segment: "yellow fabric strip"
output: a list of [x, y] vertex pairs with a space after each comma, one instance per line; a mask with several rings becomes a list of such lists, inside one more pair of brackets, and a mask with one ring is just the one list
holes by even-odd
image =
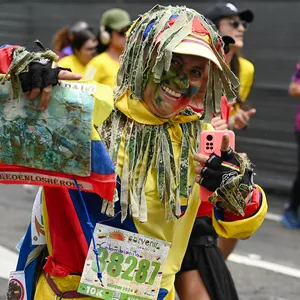
[[251, 217], [241, 220], [229, 222], [222, 221], [216, 219], [214, 215], [214, 210], [212, 215], [213, 219], [213, 225], [218, 235], [227, 238], [247, 238], [254, 234], [262, 224], [268, 209], [268, 206], [266, 196], [263, 190], [260, 186], [256, 185], [262, 195], [262, 201], [261, 206], [257, 213]]
[[[44, 272], [39, 278], [34, 298], [34, 300], [47, 300], [60, 299], [60, 297], [56, 297], [56, 295], [48, 284], [45, 277]], [[57, 277], [51, 276], [51, 277], [60, 291], [63, 292], [72, 291], [77, 290], [80, 280], [80, 276], [72, 275], [68, 275], [70, 276], [62, 277]], [[76, 300], [88, 300], [97, 299], [99, 298], [89, 297], [83, 297], [81, 298], [76, 298]], [[73, 299], [69, 299], [71, 300], [75, 300], [74, 297]], [[64, 299], [66, 298], [61, 298]]]

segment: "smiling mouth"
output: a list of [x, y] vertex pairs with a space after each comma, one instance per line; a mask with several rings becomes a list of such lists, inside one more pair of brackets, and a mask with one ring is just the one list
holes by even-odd
[[165, 85], [161, 85], [161, 89], [167, 96], [176, 100], [182, 97], [183, 94], [181, 93], [179, 93], [171, 89]]

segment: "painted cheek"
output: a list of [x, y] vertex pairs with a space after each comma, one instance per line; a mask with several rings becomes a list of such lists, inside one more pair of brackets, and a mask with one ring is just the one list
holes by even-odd
[[154, 98], [155, 102], [157, 105], [161, 105], [163, 101], [163, 100], [160, 96], [160, 92], [159, 94], [160, 88], [158, 84], [154, 92]]
[[187, 106], [191, 99], [190, 97], [183, 97], [183, 98], [176, 102], [173, 107], [174, 108], [174, 112], [175, 111], [179, 110]]
[[187, 95], [191, 98], [195, 96], [198, 92], [200, 89], [200, 87], [195, 86], [191, 85], [189, 88], [189, 95]]
[[163, 100], [161, 98], [158, 94], [155, 98], [155, 101], [157, 105], [162, 105]]
[[200, 87], [195, 86], [191, 85], [190, 87], [186, 89], [182, 89], [180, 92], [185, 96], [183, 97], [191, 98], [193, 97], [199, 92], [200, 88]]
[[171, 81], [177, 76], [176, 73], [177, 75], [176, 69], [175, 69], [171, 67], [169, 71], [167, 72], [164, 71], [163, 74], [161, 78], [161, 84], [170, 84], [170, 79]]

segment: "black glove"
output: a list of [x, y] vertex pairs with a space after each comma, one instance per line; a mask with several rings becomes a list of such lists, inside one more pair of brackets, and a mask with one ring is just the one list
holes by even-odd
[[215, 154], [216, 153], [211, 154], [204, 167], [201, 172], [201, 177], [200, 184], [208, 190], [214, 192], [219, 186], [220, 188], [221, 183], [226, 183], [231, 178], [236, 177], [239, 173], [240, 168], [240, 164], [236, 157], [235, 158], [234, 153], [231, 149], [227, 152], [221, 151], [221, 157]]
[[[41, 58], [34, 61], [29, 64], [28, 72], [23, 72], [19, 74], [19, 77], [21, 84], [23, 92], [27, 92], [35, 88], [43, 89], [48, 86], [52, 86], [58, 84], [58, 74], [62, 69], [71, 71], [70, 69], [66, 69], [58, 67], [52, 68], [53, 60], [46, 58]], [[45, 52], [46, 50], [40, 41], [36, 40], [35, 42], [22, 45], [29, 52], [34, 52], [36, 53], [41, 52]]]
[[210, 156], [201, 172], [201, 177], [200, 184], [208, 190], [214, 192], [208, 199], [215, 205], [219, 205], [235, 213], [239, 213], [243, 215], [244, 210], [250, 194], [253, 190], [254, 186], [253, 179], [254, 173], [250, 162], [247, 158], [243, 158], [231, 149], [226, 152], [221, 151], [221, 156], [219, 156], [214, 153]]

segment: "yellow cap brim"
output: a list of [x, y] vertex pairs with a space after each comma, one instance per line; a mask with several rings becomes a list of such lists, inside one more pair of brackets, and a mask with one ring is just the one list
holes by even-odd
[[189, 35], [184, 39], [179, 43], [179, 44], [173, 51], [173, 53], [192, 55], [206, 58], [211, 61], [221, 70], [222, 70], [222, 68], [216, 56], [208, 43], [204, 40], [195, 37], [191, 35]]

